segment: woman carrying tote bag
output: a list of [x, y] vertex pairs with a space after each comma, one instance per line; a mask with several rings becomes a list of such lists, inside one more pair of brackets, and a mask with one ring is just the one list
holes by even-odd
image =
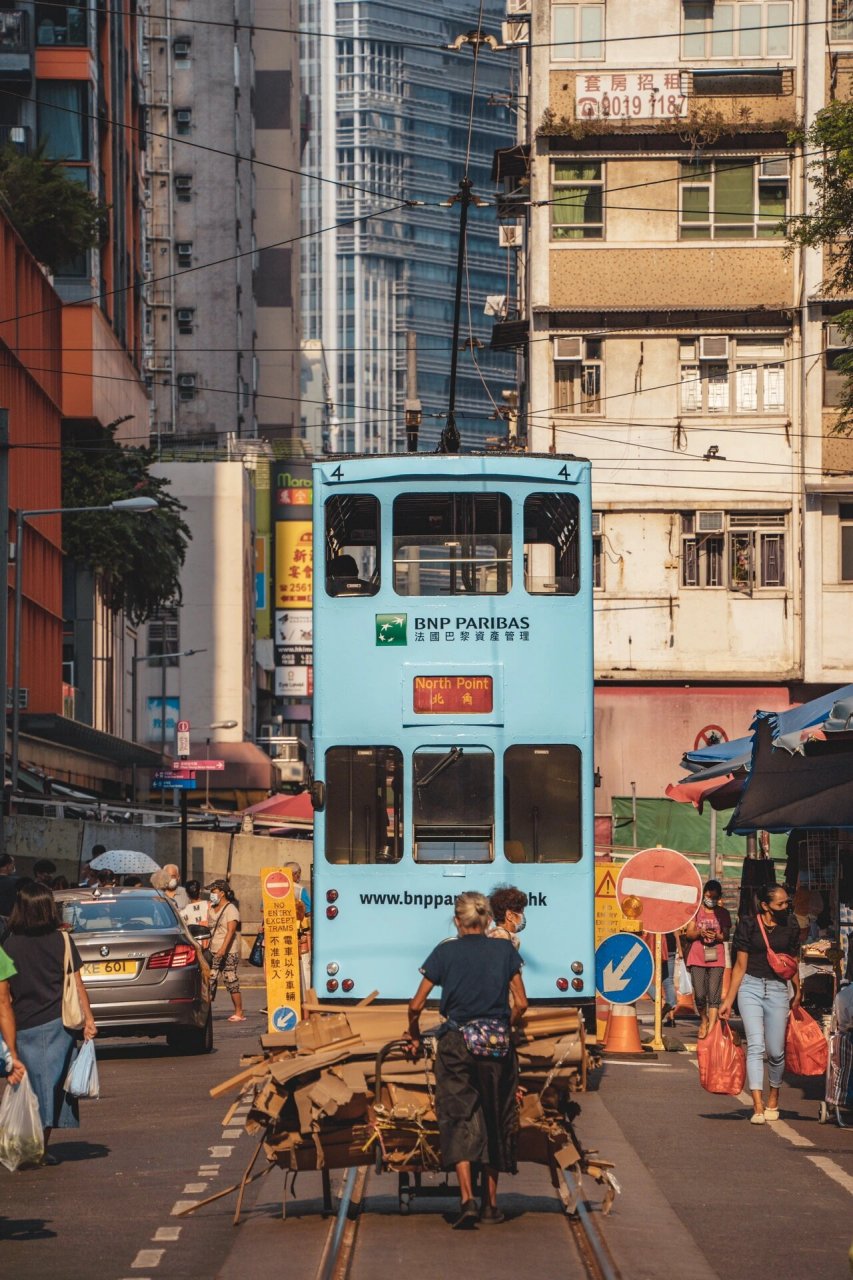
[[[799, 1009], [801, 995], [798, 969], [799, 927], [792, 915], [789, 895], [784, 887], [773, 885], [758, 890], [758, 913], [756, 917], [740, 916], [732, 942], [734, 960], [729, 990], [719, 1009], [719, 1018], [729, 1018], [736, 997], [747, 1040], [747, 1085], [752, 1095], [754, 1112], [750, 1120], [755, 1125], [779, 1120], [779, 1092], [785, 1067], [785, 1040], [789, 1010]], [[763, 1094], [765, 1053], [768, 1061], [769, 1089], [766, 1107]], [[789, 982], [794, 990], [789, 996]]]
[[90, 1040], [98, 1034], [80, 972], [81, 960], [73, 940], [62, 929], [51, 889], [33, 881], [24, 881], [18, 889], [15, 906], [9, 919], [10, 933], [4, 947], [18, 971], [9, 981], [17, 1030], [17, 1052], [26, 1069], [32, 1087], [38, 1099], [46, 1146], [42, 1164], [56, 1164], [56, 1158], [46, 1152], [52, 1128], [75, 1128], [80, 1125], [76, 1100], [65, 1094], [64, 1083], [71, 1062], [75, 1041], [73, 1031], [82, 1026], [83, 1039]]

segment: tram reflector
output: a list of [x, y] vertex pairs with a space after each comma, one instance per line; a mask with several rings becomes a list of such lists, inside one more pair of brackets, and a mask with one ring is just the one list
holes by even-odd
[[342, 985], [342, 990], [345, 992], [349, 992], [353, 990], [355, 984], [353, 979], [348, 978], [343, 980]]
[[326, 901], [329, 903], [333, 903], [337, 901], [339, 895], [337, 889], [329, 889], [326, 893]]
[[338, 990], [338, 981], [335, 979], [329, 979], [326, 984], [326, 988], [328, 992], [333, 993]]
[[571, 964], [571, 968], [572, 972], [578, 975], [582, 974], [584, 971], [584, 967], [581, 961], [576, 961]]
[[332, 962], [326, 965], [326, 969], [327, 975], [331, 976], [335, 976], [339, 971], [339, 966], [336, 962]]
[[338, 908], [334, 906], [328, 906], [326, 909], [326, 914], [327, 918], [331, 920], [336, 918], [338, 914]]
[[564, 977], [561, 977], [556, 980], [556, 985], [559, 991], [563, 992], [567, 991], [569, 987], [569, 983], [568, 979]]

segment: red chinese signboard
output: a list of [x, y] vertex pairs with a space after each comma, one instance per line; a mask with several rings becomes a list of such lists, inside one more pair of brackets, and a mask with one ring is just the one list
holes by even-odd
[[491, 676], [463, 675], [437, 676], [418, 676], [414, 678], [413, 705], [415, 713], [428, 714], [459, 714], [490, 713], [493, 709], [493, 681]]

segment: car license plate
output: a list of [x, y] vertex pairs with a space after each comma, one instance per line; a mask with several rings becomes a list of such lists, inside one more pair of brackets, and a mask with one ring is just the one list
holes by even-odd
[[82, 974], [84, 978], [90, 977], [103, 978], [115, 976], [134, 976], [137, 971], [137, 962], [129, 960], [102, 960], [102, 961], [83, 963], [82, 968]]

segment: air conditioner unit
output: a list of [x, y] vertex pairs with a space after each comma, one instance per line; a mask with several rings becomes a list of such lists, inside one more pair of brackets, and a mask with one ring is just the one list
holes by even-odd
[[175, 186], [177, 191], [183, 192], [192, 190], [192, 177], [187, 175], [180, 175], [175, 177]]
[[153, 264], [151, 255], [148, 251], [143, 254], [143, 270], [146, 272], [151, 272], [153, 268]]
[[600, 512], [593, 512], [592, 515], [591, 529], [593, 537], [594, 536], [600, 535], [602, 531], [602, 518]]
[[190, 124], [192, 117], [192, 109], [177, 109], [175, 112], [175, 118], [177, 123], [182, 124]]
[[760, 178], [782, 178], [787, 179], [789, 175], [789, 158], [785, 156], [774, 157], [762, 157], [760, 160]]
[[558, 360], [577, 361], [582, 361], [584, 357], [584, 339], [580, 336], [562, 336], [554, 338], [554, 358]]
[[176, 242], [176, 251], [179, 257], [192, 257], [192, 242]]
[[179, 387], [187, 389], [195, 388], [196, 384], [196, 374], [179, 374], [177, 381]]
[[720, 511], [701, 511], [697, 513], [697, 520], [696, 527], [698, 533], [722, 533], [724, 526], [724, 513]]
[[515, 19], [503, 22], [501, 26], [502, 36], [502, 43], [506, 46], [518, 46], [530, 44], [530, 22], [525, 19], [521, 20]]
[[518, 15], [531, 15], [531, 0], [507, 0], [506, 11], [508, 17], [512, 18]]
[[179, 59], [184, 59], [189, 58], [191, 50], [191, 42], [189, 38], [183, 39], [176, 39], [173, 44], [173, 48], [174, 56]]
[[523, 243], [523, 233], [521, 224], [504, 224], [499, 226], [499, 246], [506, 249], [515, 248], [521, 248]]
[[729, 340], [727, 336], [714, 335], [705, 335], [699, 337], [699, 360], [724, 361], [728, 360]]
[[176, 428], [174, 421], [164, 421], [157, 424], [157, 433], [161, 435], [170, 435], [175, 433]]
[[826, 323], [825, 330], [826, 337], [825, 344], [827, 348], [846, 348], [852, 345], [850, 339], [846, 337], [840, 325], [836, 323]]
[[190, 308], [178, 308], [176, 312], [177, 323], [188, 325], [193, 323], [194, 315], [194, 309]]

